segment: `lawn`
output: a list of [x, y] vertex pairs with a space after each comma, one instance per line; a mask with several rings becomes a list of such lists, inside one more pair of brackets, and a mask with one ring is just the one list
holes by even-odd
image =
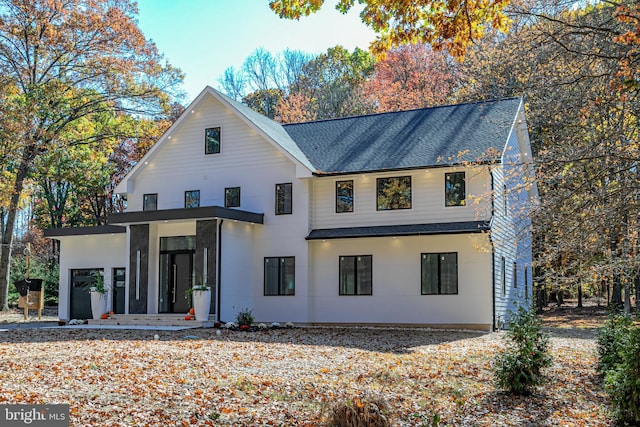
[[490, 367], [493, 356], [503, 348], [503, 334], [413, 329], [319, 328], [300, 328], [253, 332], [202, 330], [170, 332], [51, 329], [18, 329], [0, 332], [0, 403], [68, 403], [71, 407], [71, 425], [127, 426], [204, 425], [244, 425], [319, 426], [335, 402], [382, 398], [387, 402], [393, 426], [431, 426], [432, 420], [439, 419], [442, 426], [612, 426], [607, 414], [607, 401], [596, 373], [595, 335], [592, 326], [581, 324], [574, 328], [554, 328], [552, 342], [553, 367], [548, 371], [549, 384], [533, 396], [522, 398], [506, 395], [494, 389]]

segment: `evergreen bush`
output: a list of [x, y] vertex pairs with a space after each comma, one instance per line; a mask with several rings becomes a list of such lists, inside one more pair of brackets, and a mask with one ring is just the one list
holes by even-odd
[[620, 354], [622, 350], [623, 344], [626, 340], [632, 322], [630, 318], [619, 313], [614, 312], [610, 314], [607, 320], [599, 330], [597, 341], [598, 362], [597, 369], [598, 373], [604, 377], [607, 373], [615, 368], [620, 359]]
[[516, 313], [511, 313], [508, 324], [508, 329], [506, 336], [508, 341], [506, 350], [496, 356], [494, 363], [494, 380], [498, 388], [517, 395], [529, 395], [539, 386], [543, 385], [546, 379], [541, 370], [548, 367], [552, 364], [552, 359], [549, 353], [549, 336], [542, 331], [539, 320], [535, 316], [533, 310], [519, 307]]

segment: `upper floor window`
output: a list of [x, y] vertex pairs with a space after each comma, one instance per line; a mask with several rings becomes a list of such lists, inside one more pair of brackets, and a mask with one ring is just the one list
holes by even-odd
[[458, 272], [457, 253], [453, 252], [451, 253], [423, 253], [421, 264], [421, 295], [444, 294], [458, 294]]
[[513, 274], [512, 272], [513, 279], [513, 287], [516, 288], [517, 288], [517, 280], [518, 282], [517, 273], [517, 264], [515, 261], [513, 264]]
[[143, 211], [150, 211], [157, 210], [157, 200], [158, 196], [157, 193], [153, 193], [155, 194], [144, 194], [143, 197]]
[[372, 295], [372, 255], [360, 255], [356, 256], [340, 256], [339, 261], [339, 295]]
[[412, 201], [411, 176], [401, 176], [403, 177], [377, 178], [377, 210], [387, 210], [410, 209], [412, 206], [411, 199]]
[[506, 260], [504, 256], [502, 256], [501, 259], [501, 270], [502, 290], [502, 294], [506, 296]]
[[185, 208], [195, 208], [200, 206], [200, 190], [193, 190], [189, 191], [185, 191]]
[[221, 127], [215, 127], [213, 128], [209, 128], [205, 129], [205, 154], [215, 154], [220, 153], [221, 139]]
[[224, 203], [226, 208], [233, 207], [240, 207], [240, 187], [231, 187], [229, 188], [225, 188], [225, 196]]
[[465, 172], [453, 172], [451, 173], [445, 173], [445, 204], [447, 207], [452, 206], [466, 206], [466, 197]]
[[292, 214], [292, 183], [282, 183], [280, 184], [276, 184], [275, 190], [276, 194], [276, 208], [275, 213], [276, 215], [287, 214]]
[[344, 181], [336, 181], [336, 213], [353, 212], [353, 190], [354, 180], [346, 180]]
[[285, 295], [295, 295], [295, 257], [265, 257], [264, 262], [264, 296]]

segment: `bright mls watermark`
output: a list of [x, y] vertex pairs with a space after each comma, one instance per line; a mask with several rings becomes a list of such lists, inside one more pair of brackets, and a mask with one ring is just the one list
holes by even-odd
[[5, 427], [21, 426], [42, 427], [70, 427], [69, 416], [69, 404], [43, 405], [9, 404], [11, 405], [0, 405], [0, 426]]

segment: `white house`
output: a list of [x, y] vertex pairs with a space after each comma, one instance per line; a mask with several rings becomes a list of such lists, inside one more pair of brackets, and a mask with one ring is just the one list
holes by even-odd
[[384, 324], [489, 329], [496, 326], [516, 304], [532, 300], [530, 205], [538, 199], [535, 184], [530, 181], [531, 152], [522, 100], [517, 98], [287, 125], [278, 124], [208, 86], [115, 189], [127, 197], [127, 212], [110, 215], [108, 227], [47, 229], [46, 236], [61, 240], [59, 315], [61, 319], [89, 317], [87, 283], [98, 269], [113, 286], [108, 304], [116, 313], [185, 313], [192, 304], [184, 295], [194, 282], [205, 282], [212, 287], [211, 320], [232, 321], [240, 309], [251, 308], [258, 322], [295, 322], [305, 324]]

